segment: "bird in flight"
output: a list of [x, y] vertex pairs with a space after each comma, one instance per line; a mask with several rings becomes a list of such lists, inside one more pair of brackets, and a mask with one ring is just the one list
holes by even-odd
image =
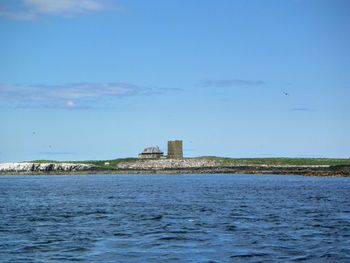
[[283, 92], [284, 95], [289, 96], [289, 93], [285, 92]]

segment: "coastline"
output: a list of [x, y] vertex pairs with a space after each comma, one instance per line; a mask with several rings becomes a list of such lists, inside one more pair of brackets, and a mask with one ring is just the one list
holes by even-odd
[[91, 167], [85, 170], [48, 170], [44, 171], [42, 170], [20, 171], [0, 171], [0, 176], [31, 175], [73, 175], [96, 174], [265, 174], [288, 175], [294, 175], [328, 177], [350, 177], [350, 166], [345, 166], [341, 165], [337, 166], [309, 166], [305, 165], [301, 166], [274, 166], [270, 165], [250, 166], [218, 166], [202, 167], [166, 168], [136, 169], [103, 169], [96, 167]]
[[286, 159], [282, 158], [260, 159], [240, 159], [213, 157], [198, 157], [196, 158], [172, 159], [151, 159], [145, 160], [133, 158], [118, 159], [106, 161], [88, 161], [68, 162], [48, 161], [42, 160], [30, 162], [4, 163], [0, 163], [0, 175], [54, 175], [85, 174], [271, 174], [290, 175], [350, 177], [350, 160], [346, 159], [300, 159], [290, 158]]

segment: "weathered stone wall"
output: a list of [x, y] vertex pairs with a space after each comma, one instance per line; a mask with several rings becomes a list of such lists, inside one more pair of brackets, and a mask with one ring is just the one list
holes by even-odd
[[174, 141], [168, 141], [168, 153], [167, 157], [170, 159], [182, 159], [183, 157], [183, 142], [180, 140], [176, 140]]

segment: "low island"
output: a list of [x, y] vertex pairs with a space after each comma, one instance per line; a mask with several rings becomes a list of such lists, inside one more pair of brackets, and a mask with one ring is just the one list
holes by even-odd
[[170, 159], [150, 159], [128, 158], [109, 160], [77, 161], [63, 162], [48, 160], [39, 160], [27, 162], [15, 163], [4, 163], [0, 164], [0, 175], [50, 174], [94, 174], [98, 173], [119, 174], [208, 174], [216, 173], [235, 174], [284, 174], [314, 176], [335, 176], [350, 177], [350, 159], [320, 158], [234, 158], [212, 157], [198, 157], [196, 158]]

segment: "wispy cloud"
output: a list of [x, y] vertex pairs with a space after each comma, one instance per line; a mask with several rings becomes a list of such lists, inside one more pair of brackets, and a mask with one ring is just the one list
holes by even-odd
[[31, 20], [43, 16], [75, 16], [88, 13], [105, 11], [111, 7], [105, 1], [97, 0], [14, 0], [16, 1], [11, 0], [5, 1], [0, 4], [0, 15], [7, 18], [17, 20]]
[[153, 88], [148, 88], [126, 83], [109, 83], [105, 84], [93, 83], [74, 83], [76, 84], [56, 85], [39, 85], [17, 84], [0, 84], [0, 105], [10, 105], [18, 107], [43, 107], [62, 108], [93, 107], [97, 106], [99, 100], [104, 101], [108, 99], [118, 98], [140, 94], [146, 94]]
[[302, 107], [300, 108], [291, 108], [290, 111], [301, 112], [310, 112], [314, 110], [311, 108], [306, 108]]
[[232, 79], [222, 79], [220, 80], [207, 80], [202, 82], [201, 85], [201, 86], [206, 87], [232, 87], [251, 86], [260, 86], [265, 84], [265, 82], [263, 81], [256, 80], [252, 80]]

